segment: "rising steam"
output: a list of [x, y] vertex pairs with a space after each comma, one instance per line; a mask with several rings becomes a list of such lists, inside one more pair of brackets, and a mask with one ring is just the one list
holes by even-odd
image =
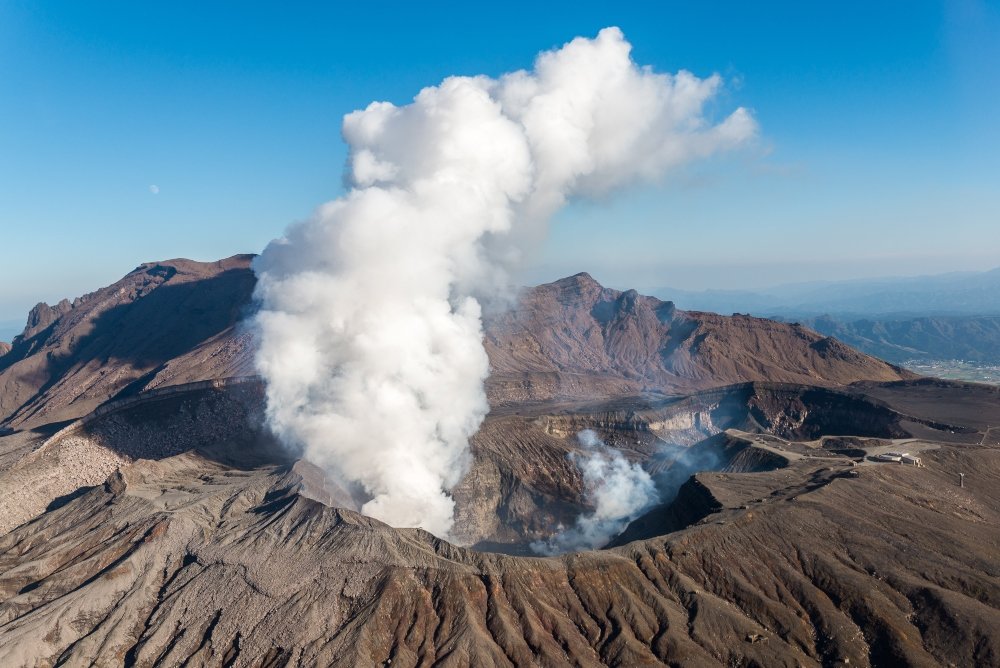
[[499, 77], [452, 77], [422, 91], [405, 107], [379, 101], [344, 117], [343, 135], [350, 147], [347, 195], [320, 207], [312, 219], [290, 227], [283, 238], [273, 241], [256, 261], [259, 335], [258, 369], [267, 381], [268, 419], [275, 433], [358, 497], [361, 511], [398, 527], [419, 526], [446, 537], [452, 525], [453, 503], [448, 493], [466, 471], [468, 442], [488, 410], [483, 385], [490, 366], [481, 342], [481, 303], [503, 291], [524, 239], [539, 238], [546, 221], [569, 197], [602, 194], [631, 181], [654, 179], [668, 169], [741, 144], [754, 135], [757, 126], [742, 107], [716, 125], [705, 118], [702, 108], [721, 86], [717, 75], [702, 80], [684, 71], [672, 76], [637, 67], [630, 58], [630, 46], [617, 28], [607, 28], [594, 39], [578, 39], [538, 57], [533, 69]]
[[530, 547], [540, 554], [555, 554], [602, 547], [623, 530], [627, 524], [659, 501], [659, 495], [653, 479], [639, 464], [629, 462], [620, 452], [605, 445], [594, 431], [588, 429], [578, 433], [578, 439], [583, 448], [582, 453], [572, 453], [571, 457], [580, 469], [583, 479], [585, 501], [593, 507], [593, 511], [579, 517], [573, 526], [561, 529], [547, 540], [534, 542]]

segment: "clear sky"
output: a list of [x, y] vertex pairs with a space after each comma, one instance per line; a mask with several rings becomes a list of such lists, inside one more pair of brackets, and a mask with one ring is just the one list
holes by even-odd
[[340, 194], [345, 151], [340, 135], [340, 117], [377, 99], [405, 103], [421, 88], [452, 74], [497, 74], [530, 66], [537, 52], [617, 24], [633, 44], [635, 60], [661, 71], [689, 70], [702, 77], [718, 72], [728, 81], [719, 113], [741, 105], [751, 108], [763, 132], [756, 147], [676, 173], [662, 184], [621, 193], [605, 202], [578, 202], [561, 214], [527, 278], [538, 281], [584, 270], [617, 287], [751, 288], [792, 281], [993, 268], [1000, 261], [1000, 2], [617, 2], [389, 3], [22, 2], [0, 1], [0, 322], [19, 321], [34, 302], [70, 298], [112, 282], [142, 261], [180, 257], [207, 260], [260, 249], [290, 222], [308, 216], [315, 206]]

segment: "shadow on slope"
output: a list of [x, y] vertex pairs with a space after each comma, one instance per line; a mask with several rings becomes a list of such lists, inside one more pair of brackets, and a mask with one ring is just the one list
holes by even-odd
[[[8, 414], [7, 421], [25, 421], [38, 411], [54, 394], [62, 392], [70, 394], [64, 403], [70, 403], [81, 394], [99, 402], [137, 392], [170, 361], [187, 353], [232, 327], [239, 321], [249, 305], [255, 281], [252, 270], [243, 267], [227, 269], [209, 277], [174, 281], [179, 271], [169, 264], [157, 264], [123, 280], [128, 284], [111, 293], [85, 298], [66, 309], [42, 330], [15, 339], [12, 350], [0, 358], [0, 374], [9, 369], [16, 374], [16, 382], [25, 386], [24, 400]], [[95, 300], [116, 302], [101, 311], [102, 305], [87, 306]], [[107, 380], [103, 377], [108, 369], [116, 371]]]
[[73, 425], [50, 441], [50, 446], [83, 438], [129, 459], [160, 460], [193, 450], [208, 459], [238, 470], [246, 470], [272, 464], [292, 464], [294, 459], [264, 425], [263, 414], [264, 401], [263, 386], [256, 378], [209, 382], [166, 388], [111, 403], [90, 417]]

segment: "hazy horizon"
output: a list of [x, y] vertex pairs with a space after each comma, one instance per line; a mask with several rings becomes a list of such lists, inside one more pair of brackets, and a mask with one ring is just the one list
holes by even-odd
[[[860, 282], [923, 277], [932, 277], [955, 273], [979, 273], [1000, 267], [986, 264], [979, 268], [947, 269], [935, 272], [920, 271], [909, 274], [899, 273], [860, 275], [844, 278], [833, 270], [828, 273], [817, 273], [815, 278], [755, 284], [740, 283], [722, 284], [715, 287], [699, 287], [699, 283], [692, 283], [693, 287], [682, 287], [682, 283], [672, 284], [668, 282], [641, 284], [631, 284], [614, 280], [615, 272], [583, 267], [562, 271], [550, 268], [539, 268], [522, 276], [521, 285], [529, 286], [553, 281], [585, 271], [604, 286], [622, 290], [632, 288], [646, 292], [668, 288], [691, 292], [710, 290], [745, 292], [765, 294], [771, 289], [812, 282], [829, 282], [834, 283], [852, 281]], [[135, 267], [129, 267], [113, 278], [86, 288], [79, 293], [25, 301], [14, 306], [20, 306], [22, 310], [19, 314], [11, 307], [0, 313], [0, 341], [8, 342], [23, 330], [29, 310], [41, 302], [53, 305], [64, 299], [72, 300], [116, 282]], [[223, 258], [186, 258], [201, 261], [212, 261]], [[698, 272], [711, 272], [712, 267], [700, 267]], [[768, 276], [767, 272], [759, 272], [758, 277]], [[159, 258], [165, 260], [175, 258]]]

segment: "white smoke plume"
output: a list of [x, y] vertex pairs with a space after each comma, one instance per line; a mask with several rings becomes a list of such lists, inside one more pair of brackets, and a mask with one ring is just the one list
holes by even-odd
[[572, 527], [562, 529], [546, 540], [533, 542], [532, 549], [540, 554], [555, 554], [602, 547], [623, 530], [627, 524], [660, 500], [654, 480], [639, 464], [631, 463], [616, 450], [606, 446], [592, 429], [578, 433], [578, 439], [585, 450], [583, 454], [572, 452], [571, 457], [582, 473], [585, 499], [595, 509], [590, 513], [580, 516]]
[[481, 303], [505, 290], [523, 238], [537, 238], [548, 217], [570, 197], [601, 194], [631, 181], [654, 179], [668, 169], [744, 143], [756, 133], [755, 121], [742, 107], [715, 125], [702, 112], [722, 83], [717, 75], [702, 80], [686, 72], [660, 74], [636, 65], [621, 31], [608, 27], [594, 39], [578, 38], [537, 58], [534, 68], [499, 77], [452, 77], [422, 91], [405, 107], [380, 101], [344, 117], [343, 135], [350, 147], [347, 195], [320, 207], [312, 219], [291, 226], [283, 237], [272, 242], [256, 261], [259, 341], [257, 368], [267, 381], [268, 419], [274, 432], [358, 496], [361, 511], [398, 527], [419, 526], [446, 537], [452, 525], [453, 503], [448, 493], [466, 471], [468, 442], [489, 410], [482, 385], [490, 367], [481, 342]]

